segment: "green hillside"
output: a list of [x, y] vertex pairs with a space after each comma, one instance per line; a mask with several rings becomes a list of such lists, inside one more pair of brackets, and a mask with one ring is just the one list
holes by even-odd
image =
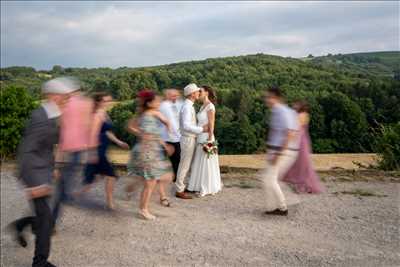
[[[171, 87], [182, 88], [190, 82], [209, 85], [215, 88], [218, 94], [217, 131], [221, 152], [235, 154], [256, 152], [264, 149], [266, 131], [265, 122], [269, 114], [263, 103], [262, 96], [265, 88], [274, 85], [280, 86], [286, 95], [289, 103], [296, 99], [305, 99], [311, 104], [311, 118], [310, 132], [314, 142], [313, 149], [317, 152], [365, 152], [373, 150], [374, 140], [373, 132], [381, 124], [390, 124], [400, 121], [400, 113], [398, 107], [400, 102], [399, 77], [393, 74], [398, 71], [397, 64], [400, 52], [378, 52], [343, 55], [330, 55], [323, 57], [309, 58], [308, 60], [282, 57], [262, 54], [191, 61], [151, 67], [133, 68], [123, 67], [115, 69], [107, 68], [65, 68], [55, 65], [51, 71], [40, 71], [27, 67], [14, 67], [1, 69], [0, 81], [2, 90], [11, 86], [16, 86], [27, 90], [37, 97], [41, 83], [49, 78], [64, 75], [78, 76], [83, 82], [84, 90], [88, 92], [100, 90], [108, 91], [118, 100], [134, 100], [137, 91], [145, 87], [159, 91]], [[132, 139], [124, 129], [125, 122], [135, 109], [133, 104], [122, 104], [113, 110], [112, 116], [116, 124], [116, 132], [128, 141]]]
[[359, 53], [331, 55], [313, 58], [312, 60], [315, 64], [329, 66], [335, 66], [338, 68], [346, 69], [352, 71], [357, 71], [361, 73], [366, 73], [374, 75], [379, 75], [392, 77], [399, 76], [400, 70], [400, 51], [386, 51], [384, 52], [377, 52]]

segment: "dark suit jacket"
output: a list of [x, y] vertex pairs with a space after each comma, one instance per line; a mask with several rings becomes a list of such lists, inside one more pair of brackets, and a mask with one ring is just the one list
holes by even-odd
[[32, 112], [31, 117], [26, 126], [23, 138], [18, 150], [19, 177], [20, 177], [27, 187], [34, 187], [51, 183], [54, 166], [54, 145], [58, 143], [59, 133], [58, 118], [49, 118], [43, 106], [41, 106]]

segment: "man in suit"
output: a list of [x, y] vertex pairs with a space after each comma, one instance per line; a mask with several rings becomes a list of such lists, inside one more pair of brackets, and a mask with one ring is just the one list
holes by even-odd
[[186, 99], [181, 110], [180, 117], [180, 127], [182, 138], [181, 136], [180, 144], [181, 152], [180, 161], [177, 173], [176, 181], [175, 183], [177, 192], [176, 193], [176, 198], [187, 199], [193, 198], [185, 193], [185, 181], [188, 175], [191, 166], [196, 144], [196, 137], [197, 135], [208, 131], [208, 125], [201, 127], [197, 125], [196, 114], [195, 110], [193, 106], [195, 101], [199, 99], [201, 89], [195, 84], [193, 83], [188, 85], [184, 89], [184, 95]]
[[23, 231], [26, 226], [31, 225], [33, 231], [36, 236], [32, 267], [49, 267], [56, 266], [47, 261], [50, 253], [51, 234], [54, 224], [52, 212], [49, 203], [49, 199], [52, 193], [52, 179], [57, 175], [54, 166], [54, 146], [58, 143], [59, 135], [59, 124], [58, 120], [61, 114], [61, 108], [64, 104], [71, 90], [70, 78], [57, 78], [44, 83], [42, 87], [42, 92], [45, 99], [41, 105], [32, 112], [30, 119], [26, 126], [23, 138], [18, 150], [18, 157], [19, 177], [24, 184], [26, 193], [31, 202], [35, 216], [24, 217], [14, 222], [13, 224], [17, 233], [17, 240], [21, 246], [26, 247], [27, 243], [23, 235]]

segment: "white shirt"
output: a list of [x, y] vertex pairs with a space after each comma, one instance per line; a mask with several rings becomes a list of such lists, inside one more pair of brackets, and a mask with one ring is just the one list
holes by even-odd
[[41, 105], [44, 109], [47, 115], [48, 119], [52, 119], [61, 116], [61, 111], [58, 106], [57, 104], [56, 104], [52, 101], [51, 101], [46, 100], [42, 102]]
[[[298, 131], [299, 129], [298, 117], [297, 112], [290, 108], [284, 104], [277, 104], [272, 108], [271, 113], [271, 118], [269, 128], [269, 134], [267, 144], [271, 146], [278, 147], [282, 147], [287, 137], [289, 130]], [[288, 148], [293, 149], [298, 149], [299, 145], [298, 136], [297, 136], [288, 143]]]
[[159, 109], [162, 114], [167, 118], [170, 123], [170, 125], [171, 131], [169, 132], [163, 123], [161, 127], [162, 128], [161, 135], [162, 139], [167, 142], [170, 142], [175, 143], [179, 142], [181, 137], [180, 128], [180, 112], [183, 104], [183, 100], [177, 100], [174, 104], [172, 101], [166, 100], [161, 103], [161, 104]]
[[180, 117], [180, 126], [181, 134], [187, 136], [195, 136], [203, 132], [203, 127], [197, 126], [196, 119], [196, 115], [195, 110], [193, 106], [194, 103], [190, 100], [186, 99], [181, 110]]

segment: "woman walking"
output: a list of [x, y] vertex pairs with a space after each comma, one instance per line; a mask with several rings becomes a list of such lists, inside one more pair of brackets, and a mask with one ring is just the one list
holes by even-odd
[[303, 101], [298, 101], [293, 104], [293, 108], [297, 111], [300, 128], [299, 136], [300, 140], [299, 154], [295, 162], [283, 178], [282, 181], [286, 182], [293, 185], [296, 192], [301, 193], [320, 193], [324, 191], [324, 189], [321, 183], [317, 174], [314, 169], [311, 159], [312, 150], [311, 147], [311, 143], [309, 135], [309, 111], [308, 104]]
[[105, 178], [105, 190], [107, 207], [112, 210], [114, 209], [113, 192], [115, 181], [117, 177], [108, 159], [106, 154], [110, 141], [111, 141], [122, 148], [129, 149], [129, 145], [116, 137], [112, 131], [112, 123], [107, 113], [107, 109], [112, 100], [111, 96], [102, 92], [94, 94], [94, 100], [95, 104], [94, 111], [94, 116], [90, 140], [90, 145], [92, 148], [89, 158], [90, 163], [86, 166], [84, 174], [83, 189], [77, 193], [78, 195], [88, 191], [95, 180], [95, 175], [103, 175]]
[[153, 221], [156, 217], [149, 212], [149, 202], [154, 188], [159, 181], [160, 185], [160, 193], [161, 203], [168, 202], [164, 188], [164, 185], [172, 181], [173, 173], [171, 164], [166, 154], [167, 147], [161, 138], [161, 132], [160, 123], [169, 124], [159, 111], [160, 101], [160, 97], [150, 90], [144, 90], [139, 93], [140, 102], [138, 123], [136, 131], [140, 139], [131, 152], [131, 158], [128, 164], [128, 175], [140, 178], [144, 180], [144, 187], [141, 194], [139, 215], [144, 219]]

